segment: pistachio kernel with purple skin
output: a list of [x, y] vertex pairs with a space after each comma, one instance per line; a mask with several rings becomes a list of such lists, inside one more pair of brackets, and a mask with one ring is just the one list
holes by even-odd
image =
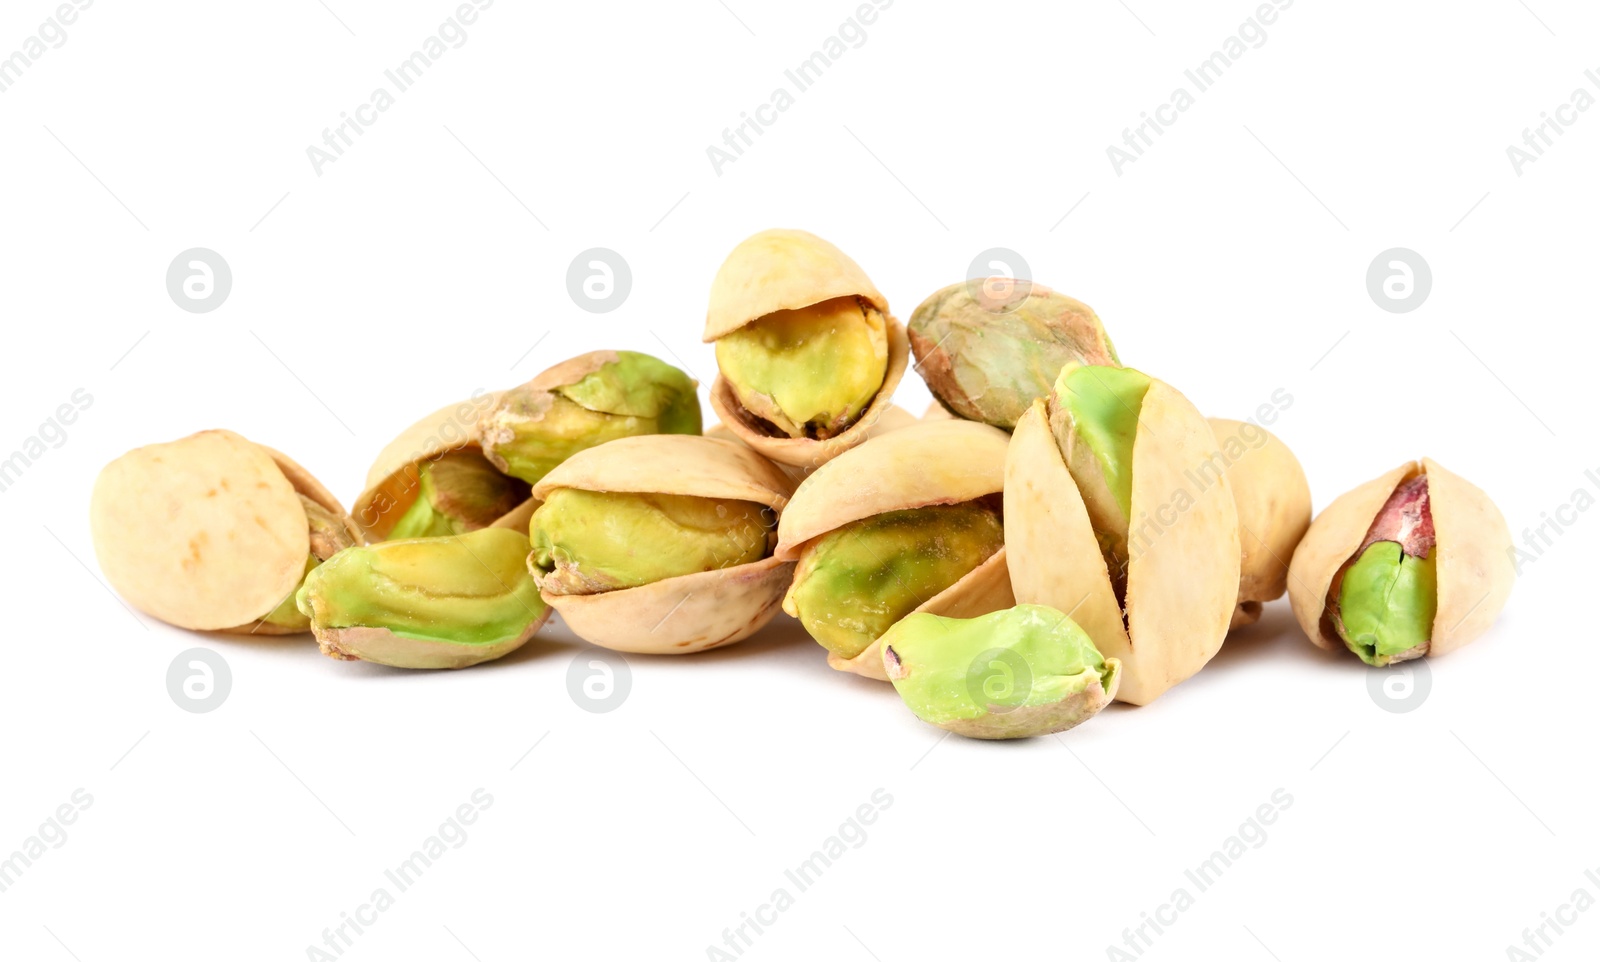
[[1427, 655], [1437, 606], [1436, 543], [1426, 474], [1420, 474], [1399, 484], [1371, 525], [1359, 549], [1335, 577], [1329, 593], [1337, 600], [1329, 606], [1329, 617], [1338, 636], [1354, 654], [1370, 665], [1383, 666]]

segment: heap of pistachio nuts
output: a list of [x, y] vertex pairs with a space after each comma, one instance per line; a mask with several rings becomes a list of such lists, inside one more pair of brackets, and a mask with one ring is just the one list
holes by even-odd
[[[530, 640], [554, 609], [581, 639], [621, 652], [696, 653], [747, 639], [784, 609], [823, 647], [833, 668], [890, 683], [921, 720], [971, 737], [1010, 738], [1067, 730], [1115, 699], [1142, 706], [1197, 672], [1236, 628], [1288, 590], [1295, 616], [1313, 642], [1380, 666], [1450, 651], [1483, 634], [1504, 606], [1514, 577], [1506, 521], [1483, 491], [1428, 459], [1402, 465], [1335, 500], [1313, 523], [1305, 474], [1288, 447], [1257, 424], [1206, 418], [1172, 385], [1123, 365], [1091, 308], [1038, 284], [1001, 279], [955, 284], [928, 297], [903, 326], [855, 260], [804, 231], [766, 230], [736, 246], [714, 278], [703, 339], [714, 345], [719, 372], [709, 396], [720, 423], [704, 434], [695, 380], [656, 358], [628, 351], [597, 351], [556, 365], [524, 385], [451, 405], [417, 422], [380, 453], [351, 512], [286, 455], [221, 429], [130, 451], [102, 470], [90, 510], [96, 551], [107, 578], [138, 609], [185, 629], [280, 634], [312, 631], [326, 655], [404, 668], [460, 668], [503, 656]], [[920, 420], [890, 402], [912, 356], [938, 402]]]

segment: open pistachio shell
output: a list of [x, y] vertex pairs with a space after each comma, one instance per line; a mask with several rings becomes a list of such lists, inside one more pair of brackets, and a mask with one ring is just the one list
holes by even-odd
[[[847, 524], [887, 513], [935, 505], [952, 505], [992, 498], [1003, 489], [1006, 434], [987, 425], [953, 419], [916, 423], [881, 435], [823, 465], [805, 479], [780, 519], [775, 557], [794, 562], [821, 537]], [[918, 605], [914, 611], [967, 619], [1014, 605], [1004, 546], [957, 581]], [[831, 667], [886, 681], [880, 641], [875, 641], [852, 659], [829, 653], [828, 660]]]
[[[176, 441], [134, 449], [107, 465], [96, 481], [89, 516], [96, 553], [108, 581], [135, 607], [170, 624], [197, 630], [256, 630], [262, 633], [289, 633], [305, 627], [259, 623], [292, 595], [312, 559], [314, 544], [355, 539], [343, 509], [327, 490], [291, 459], [230, 431], [210, 429]], [[326, 529], [315, 533], [308, 512], [317, 510]]]
[[[888, 314], [887, 302], [857, 264], [835, 246], [814, 235], [798, 230], [767, 230], [744, 240], [726, 259], [713, 282], [703, 340], [714, 344], [777, 312], [802, 312], [837, 299], [857, 299], [874, 324], [881, 318], [885, 343], [879, 341], [884, 374], [876, 390], [853, 417], [854, 403], [838, 414], [839, 419], [814, 437], [799, 432], [797, 425], [780, 426], [778, 414], [768, 419], [741, 401], [740, 388], [721, 370], [711, 390], [711, 403], [719, 419], [755, 450], [774, 461], [804, 468], [816, 467], [866, 439], [905, 372], [910, 350], [903, 324]], [[843, 380], [836, 369], [830, 377], [819, 371], [820, 384], [835, 384]], [[836, 356], [834, 364], [846, 363]]]
[[1495, 621], [1507, 601], [1515, 579], [1511, 534], [1502, 514], [1485, 492], [1427, 457], [1418, 462], [1408, 462], [1338, 497], [1315, 518], [1295, 553], [1289, 569], [1289, 595], [1296, 618], [1309, 638], [1321, 648], [1343, 651], [1346, 647], [1333, 626], [1329, 595], [1336, 577], [1362, 546], [1373, 523], [1399, 485], [1425, 474], [1434, 534], [1436, 605], [1426, 652], [1429, 656], [1446, 654], [1475, 640]]
[[1120, 363], [1098, 315], [1086, 305], [1038, 283], [1006, 279], [1005, 283], [1012, 294], [1001, 309], [978, 281], [960, 282], [937, 291], [914, 310], [907, 330], [919, 372], [936, 398], [954, 415], [1011, 430], [1034, 399], [1048, 395], [1059, 372], [1069, 361], [1103, 366]]
[[[368, 541], [384, 541], [413, 507], [423, 490], [422, 473], [426, 465], [445, 454], [456, 453], [482, 458], [482, 452], [475, 435], [479, 418], [499, 401], [499, 394], [477, 394], [467, 400], [446, 406], [421, 419], [406, 429], [380, 452], [368, 472], [365, 489], [355, 502], [351, 516]], [[489, 523], [466, 525], [467, 530]]]
[[1311, 502], [1309, 486], [1300, 463], [1288, 446], [1266, 429], [1252, 423], [1210, 417], [1220, 462], [1232, 491], [1239, 518], [1242, 555], [1238, 602], [1230, 627], [1252, 624], [1260, 618], [1263, 603], [1280, 597], [1286, 592], [1289, 562], [1311, 522]]
[[1036, 400], [1016, 426], [1006, 460], [1005, 520], [1011, 582], [1018, 603], [1049, 605], [1068, 614], [1088, 634], [1100, 652], [1123, 663], [1123, 676], [1116, 699], [1142, 706], [1199, 670], [1220, 649], [1237, 601], [1241, 555], [1237, 512], [1226, 478], [1204, 473], [1217, 447], [1209, 425], [1186, 398], [1166, 383], [1151, 378], [1139, 409], [1132, 447], [1125, 610], [1118, 597], [1088, 510], [1051, 429], [1050, 399]]
[[[668, 578], [637, 586], [589, 594], [544, 593], [545, 599], [577, 635], [594, 644], [624, 652], [662, 654], [692, 653], [744, 640], [775, 616], [794, 564], [771, 556], [758, 561]], [[749, 501], [782, 512], [795, 487], [788, 475], [744, 445], [731, 441], [692, 435], [650, 435], [615, 440], [572, 456], [534, 485], [533, 498], [543, 501], [561, 487], [597, 492], [656, 494]]]

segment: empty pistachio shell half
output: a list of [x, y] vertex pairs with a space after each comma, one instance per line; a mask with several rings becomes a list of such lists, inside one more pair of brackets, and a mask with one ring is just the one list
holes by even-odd
[[1511, 535], [1502, 514], [1482, 490], [1429, 459], [1403, 465], [1335, 499], [1312, 523], [1289, 565], [1289, 595], [1298, 622], [1316, 645], [1331, 650], [1348, 649], [1370, 665], [1381, 665], [1448, 653], [1476, 639], [1495, 621], [1505, 604], [1515, 579]]
[[544, 622], [549, 612], [524, 564], [530, 543], [523, 534], [503, 528], [485, 528], [464, 535], [397, 540], [345, 549], [310, 573], [296, 595], [296, 606], [308, 619], [324, 653], [342, 660], [363, 660], [394, 667], [424, 669], [465, 667], [501, 657], [526, 643]]
[[1238, 515], [1225, 475], [1214, 467], [1217, 443], [1209, 425], [1188, 400], [1166, 383], [1129, 369], [1071, 365], [1063, 370], [1049, 398], [1036, 401], [1017, 424], [1006, 458], [1004, 514], [1010, 575], [1017, 602], [1049, 605], [1069, 614], [1104, 655], [1121, 661], [1124, 674], [1116, 698], [1143, 705], [1198, 671], [1222, 645], [1239, 593], [1241, 555]]
[[827, 649], [831, 667], [886, 681], [879, 637], [892, 625], [915, 610], [967, 618], [1013, 605], [997, 499], [1003, 485], [1006, 434], [994, 428], [967, 421], [918, 422], [876, 437], [821, 466], [802, 482], [779, 522], [776, 557], [799, 562], [783, 606]]
[[909, 615], [884, 634], [882, 648], [886, 674], [908, 707], [923, 721], [967, 737], [993, 739], [1029, 737], [1068, 730], [1095, 715], [1112, 700], [1120, 683], [1121, 668], [1117, 658], [1103, 658], [1087, 634], [1062, 612], [1044, 605], [1021, 605], [968, 619], [950, 618], [923, 613]]
[[528, 499], [528, 483], [502, 474], [484, 456], [475, 435], [480, 416], [498, 402], [498, 395], [479, 394], [463, 402], [446, 406], [414, 423], [382, 450], [368, 472], [366, 487], [351, 511], [356, 524], [369, 541], [462, 533], [489, 526]]
[[815, 467], [864, 440], [904, 374], [909, 352], [904, 327], [888, 313], [887, 302], [856, 263], [829, 242], [801, 230], [767, 230], [745, 240], [730, 253], [713, 281], [703, 340], [714, 344], [720, 373], [711, 391], [711, 403], [720, 420], [763, 456], [787, 465]]
[[269, 634], [301, 632], [309, 628], [293, 609], [292, 598], [306, 571], [359, 538], [339, 502], [301, 466], [279, 452], [224, 430], [209, 430], [176, 441], [138, 448], [109, 463], [100, 473], [92, 494], [90, 520], [97, 558], [109, 582], [135, 607], [170, 624], [197, 630], [235, 630]]
[[951, 285], [929, 296], [913, 313], [908, 324], [909, 340], [921, 375], [938, 401], [956, 416], [1011, 430], [1033, 400], [1048, 395], [1060, 370], [1069, 362], [1113, 366], [1120, 362], [1099, 318], [1090, 307], [1043, 285], [1023, 280], [1001, 279], [1015, 293], [998, 304], [983, 282], [974, 280]]
[[1257, 424], [1213, 417], [1209, 421], [1216, 439], [1218, 460], [1227, 477], [1239, 517], [1242, 556], [1238, 602], [1230, 627], [1239, 627], [1259, 620], [1264, 602], [1279, 598], [1286, 592], [1289, 562], [1311, 522], [1311, 501], [1309, 485], [1297, 457], [1279, 438]]
[[790, 477], [742, 443], [690, 435], [652, 435], [619, 439], [575, 454], [534, 486], [533, 495], [542, 503], [530, 521], [532, 548], [528, 561], [545, 599], [577, 635], [599, 646], [630, 652], [673, 654], [692, 653], [743, 640], [773, 618], [794, 566], [773, 556], [773, 529], [794, 488]]
[[503, 392], [478, 422], [478, 435], [484, 456], [503, 473], [533, 484], [575, 452], [618, 438], [649, 434], [700, 434], [701, 416], [695, 381], [680, 370], [649, 355], [630, 351], [595, 351], [558, 364], [522, 386]]

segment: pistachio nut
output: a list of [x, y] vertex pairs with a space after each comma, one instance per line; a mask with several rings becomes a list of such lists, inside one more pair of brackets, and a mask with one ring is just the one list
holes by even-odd
[[908, 324], [908, 334], [917, 369], [939, 403], [956, 416], [1011, 430], [1034, 399], [1048, 395], [1060, 370], [1070, 362], [1113, 367], [1121, 363], [1099, 318], [1088, 305], [1027, 280], [998, 279], [1012, 294], [1001, 311], [990, 293], [977, 280], [957, 283], [937, 291], [915, 309]]
[[382, 450], [368, 472], [365, 490], [357, 499], [351, 516], [368, 541], [458, 534], [487, 527], [528, 500], [528, 483], [505, 475], [485, 458], [475, 435], [479, 418], [498, 403], [499, 395], [480, 393], [465, 401], [446, 406], [414, 423]]
[[888, 630], [881, 641], [886, 673], [907, 706], [924, 722], [968, 737], [990, 739], [1029, 737], [1068, 730], [1095, 715], [1113, 699], [1121, 680], [1120, 661], [1102, 656], [1086, 633], [1064, 613], [1043, 605], [1019, 605], [969, 619], [951, 618], [925, 613], [910, 614]]
[[310, 573], [294, 598], [298, 609], [310, 622], [323, 653], [341, 660], [362, 660], [400, 668], [461, 668], [498, 658], [524, 645], [545, 621], [549, 613], [524, 563], [530, 546], [526, 536], [506, 528], [490, 527], [459, 535], [396, 540], [344, 549]]
[[821, 466], [802, 482], [779, 522], [776, 557], [798, 563], [783, 605], [828, 652], [828, 663], [836, 669], [886, 681], [880, 639], [888, 627], [917, 611], [967, 618], [1013, 606], [999, 506], [1006, 446], [1005, 433], [985, 425], [952, 419], [917, 423], [877, 436]]
[[1347, 648], [1367, 663], [1378, 666], [1448, 653], [1476, 639], [1493, 623], [1506, 603], [1515, 578], [1511, 536], [1502, 513], [1481, 489], [1429, 459], [1402, 465], [1338, 498], [1316, 517], [1296, 551], [1289, 569], [1289, 595], [1297, 620], [1313, 642], [1324, 649]]
[[527, 561], [545, 599], [577, 635], [597, 645], [626, 652], [684, 654], [742, 641], [773, 618], [794, 566], [773, 556], [773, 528], [795, 487], [790, 477], [742, 443], [699, 436], [668, 434], [623, 438], [577, 453], [546, 475], [532, 490], [541, 505], [529, 522], [532, 547]]
[[1283, 596], [1287, 588], [1288, 564], [1311, 522], [1311, 500], [1308, 482], [1300, 463], [1288, 446], [1266, 429], [1254, 423], [1210, 417], [1218, 455], [1233, 494], [1239, 520], [1242, 555], [1238, 601], [1230, 627], [1252, 624], [1260, 618], [1264, 603]]
[[695, 381], [682, 371], [650, 355], [629, 351], [594, 351], [558, 364], [522, 386], [503, 392], [478, 422], [477, 432], [484, 456], [502, 473], [533, 484], [575, 452], [618, 438], [649, 434], [700, 434], [701, 416]]
[[337, 499], [302, 467], [281, 453], [226, 430], [208, 430], [176, 441], [136, 448], [108, 464], [95, 481], [89, 518], [96, 555], [109, 582], [136, 608], [171, 624], [190, 629], [282, 634], [307, 631], [309, 626], [293, 608], [293, 595], [306, 572], [360, 538]]
[[1168, 384], [1131, 369], [1069, 364], [1063, 369], [1049, 397], [1036, 400], [1018, 423], [1007, 452], [1004, 513], [1011, 582], [1018, 602], [1049, 605], [1068, 613], [1105, 656], [1121, 661], [1124, 675], [1116, 696], [1121, 701], [1144, 705], [1200, 669], [1221, 646], [1237, 601], [1242, 557], [1237, 509], [1224, 472], [1216, 460], [1217, 443], [1209, 425], [1190, 402]]
[[714, 344], [720, 373], [711, 391], [711, 403], [720, 420], [759, 453], [782, 464], [814, 468], [865, 439], [903, 375], [909, 354], [904, 327], [888, 313], [887, 302], [856, 263], [829, 242], [801, 230], [767, 230], [745, 240], [730, 253], [713, 281], [703, 340]]
[[[867, 439], [916, 423], [919, 419], [905, 409], [895, 404], [889, 404], [880, 411], [865, 433]], [[748, 446], [741, 436], [720, 422], [706, 429], [705, 436], [732, 441]], [[772, 462], [797, 484], [815, 470], [815, 465], [803, 466]]]

